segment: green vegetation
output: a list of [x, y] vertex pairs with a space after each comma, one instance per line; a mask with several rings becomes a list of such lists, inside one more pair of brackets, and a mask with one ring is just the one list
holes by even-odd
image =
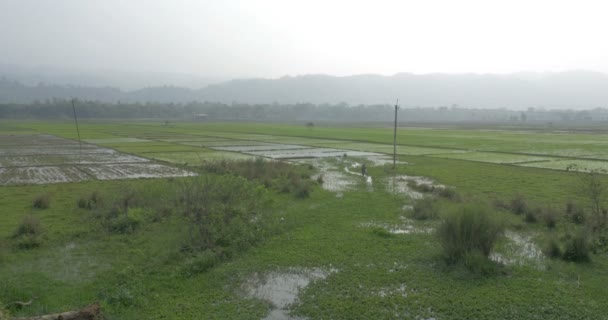
[[423, 198], [415, 202], [411, 211], [410, 216], [412, 219], [419, 220], [433, 219], [438, 217], [438, 210], [436, 202], [433, 198], [427, 197], [428, 198]]
[[33, 201], [32, 205], [34, 208], [41, 209], [46, 209], [50, 207], [51, 200], [50, 199], [50, 195], [46, 194], [40, 194], [42, 195], [38, 195]]
[[[507, 159], [581, 157], [606, 154], [602, 147], [608, 140], [604, 133], [565, 133], [538, 131], [455, 129], [400, 129], [397, 140], [402, 144], [397, 168], [366, 161], [372, 183], [343, 169], [356, 159], [332, 159], [312, 166], [256, 159], [240, 153], [231, 153], [247, 159], [209, 157], [200, 161], [196, 155], [219, 154], [203, 145], [184, 144], [193, 141], [253, 141], [252, 145], [263, 143], [291, 143], [368, 151], [390, 150], [392, 131], [388, 128], [326, 126], [316, 121], [313, 128], [304, 124], [186, 123], [172, 122], [168, 125], [149, 122], [82, 122], [81, 134], [84, 139], [147, 139], [155, 143], [118, 141], [120, 150], [153, 160], [161, 155], [200, 174], [196, 177], [120, 180], [0, 187], [0, 302], [35, 300], [29, 307], [8, 310], [13, 316], [27, 316], [72, 310], [100, 300], [107, 319], [264, 318], [273, 307], [247, 288], [253, 276], [304, 269], [326, 271], [298, 293], [298, 302], [290, 306], [291, 315], [316, 319], [412, 318], [461, 319], [602, 319], [608, 311], [603, 299], [608, 281], [608, 237], [602, 222], [605, 194], [593, 197], [581, 187], [581, 173], [498, 163], [495, 158], [507, 153]], [[386, 184], [393, 175], [423, 176], [449, 187], [411, 186], [425, 192], [423, 199], [415, 201], [403, 193], [390, 193]], [[12, 122], [8, 134], [45, 133], [76, 139], [72, 123]], [[354, 179], [351, 188], [340, 191], [327, 191], [339, 173]], [[33, 208], [33, 197], [49, 194], [52, 202], [45, 210]], [[601, 174], [592, 176], [600, 186], [608, 186], [608, 176]], [[462, 153], [472, 157], [451, 158]], [[469, 155], [462, 150], [479, 150]], [[491, 209], [483, 203], [496, 203]], [[414, 206], [404, 211], [403, 204]]]
[[[468, 262], [478, 262], [480, 256], [485, 257], [487, 259], [504, 228], [488, 211], [490, 209], [480, 206], [467, 205], [457, 209], [457, 211], [445, 216], [437, 232], [444, 250], [444, 254], [448, 263], [453, 263], [463, 261], [469, 265]], [[467, 261], [470, 257], [473, 261]]]

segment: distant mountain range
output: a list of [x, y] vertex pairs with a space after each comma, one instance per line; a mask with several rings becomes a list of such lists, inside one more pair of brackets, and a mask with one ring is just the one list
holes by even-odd
[[26, 85], [0, 74], [0, 103], [29, 103], [36, 100], [43, 101], [47, 99], [75, 97], [81, 99], [109, 102], [138, 102], [185, 103], [193, 101], [207, 101], [227, 103], [267, 104], [276, 103], [282, 104], [305, 103], [324, 104], [347, 103], [351, 105], [366, 104], [393, 104], [398, 97], [402, 106], [436, 107], [456, 105], [473, 108], [510, 108], [517, 109], [533, 107], [550, 108], [586, 109], [600, 107], [608, 108], [608, 75], [600, 73], [578, 71], [555, 73], [521, 73], [504, 75], [490, 74], [430, 74], [420, 75], [404, 73], [391, 76], [369, 75], [360, 75], [340, 77], [324, 75], [307, 75], [274, 79], [241, 79], [211, 84], [199, 89], [173, 86], [156, 86], [130, 91], [126, 91], [111, 87], [43, 84], [35, 85]]

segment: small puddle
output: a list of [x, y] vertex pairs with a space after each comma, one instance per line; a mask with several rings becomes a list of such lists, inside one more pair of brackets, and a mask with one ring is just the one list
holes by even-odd
[[[372, 162], [373, 166], [383, 166], [387, 164], [393, 164], [393, 160], [392, 157], [386, 156], [367, 156], [369, 157], [365, 157], [365, 159]], [[406, 162], [400, 161], [396, 161], [395, 164], [409, 164]]]
[[290, 307], [298, 301], [298, 295], [312, 282], [324, 279], [332, 273], [339, 271], [333, 268], [328, 270], [317, 268], [310, 269], [298, 268], [292, 268], [284, 272], [254, 273], [246, 280], [242, 287], [248, 297], [264, 300], [270, 304], [272, 308], [271, 312], [263, 319], [304, 319], [299, 317], [293, 317], [289, 315]]
[[390, 233], [395, 234], [429, 234], [435, 231], [435, 229], [430, 227], [415, 226], [414, 221], [405, 217], [401, 216], [400, 219], [402, 223], [394, 224], [375, 222], [371, 222], [363, 223], [359, 226], [367, 228], [382, 228]]
[[544, 261], [545, 257], [542, 251], [533, 241], [531, 236], [524, 235], [511, 231], [507, 231], [505, 235], [508, 241], [505, 245], [500, 247], [498, 251], [491, 254], [490, 259], [496, 262], [506, 265], [521, 265], [530, 264], [535, 266], [540, 269], [544, 269]]
[[435, 188], [444, 188], [445, 186], [437, 183], [429, 178], [419, 176], [397, 175], [399, 176], [390, 177], [386, 179], [386, 190], [391, 193], [396, 194], [403, 194], [407, 196], [412, 199], [420, 199], [424, 197], [424, 193], [416, 190], [410, 186], [410, 184], [423, 185], [429, 186]]

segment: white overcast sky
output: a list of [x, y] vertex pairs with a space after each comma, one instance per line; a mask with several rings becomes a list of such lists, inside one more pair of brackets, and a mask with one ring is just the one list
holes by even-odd
[[0, 63], [31, 67], [40, 66], [86, 70], [108, 70], [176, 72], [218, 77], [271, 77], [315, 73], [346, 75], [365, 73], [392, 74], [400, 72], [426, 73], [439, 72], [509, 73], [523, 71], [549, 71], [582, 70], [608, 72], [608, 1], [506, 0], [330, 1], [252, 0], [248, 1], [214, 0], [0, 0]]

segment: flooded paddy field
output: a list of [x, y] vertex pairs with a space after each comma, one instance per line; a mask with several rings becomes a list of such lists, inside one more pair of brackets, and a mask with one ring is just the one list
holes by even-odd
[[528, 155], [514, 154], [503, 153], [481, 152], [462, 152], [464, 153], [446, 154], [435, 154], [431, 156], [435, 157], [475, 161], [494, 163], [513, 164], [530, 162], [534, 162], [545, 161], [551, 159], [550, 157], [532, 156]]
[[575, 167], [571, 170], [578, 171], [586, 171], [593, 170], [608, 171], [608, 161], [583, 160], [581, 159], [556, 159], [556, 160], [525, 163], [520, 164], [521, 166], [541, 168], [557, 170], [567, 170], [570, 166], [574, 165]]
[[[93, 144], [64, 139], [51, 135], [0, 135], [0, 185], [46, 184], [100, 180], [144, 178], [190, 176], [192, 173], [180, 169], [153, 163], [148, 158], [122, 153], [110, 148], [102, 147]], [[92, 139], [88, 140], [106, 143], [141, 143], [145, 140], [128, 138], [118, 139]]]

